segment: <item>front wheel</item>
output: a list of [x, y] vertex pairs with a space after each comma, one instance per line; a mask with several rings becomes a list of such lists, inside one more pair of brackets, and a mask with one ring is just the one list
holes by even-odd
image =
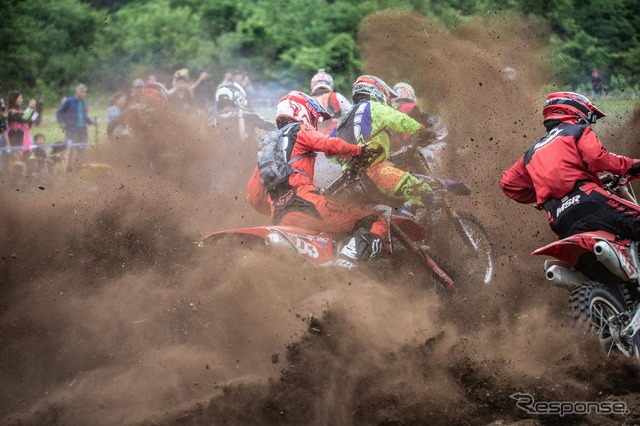
[[590, 281], [582, 284], [573, 291], [570, 298], [570, 307], [573, 312], [575, 320], [579, 323], [586, 324], [594, 329], [601, 345], [609, 355], [612, 351], [617, 350], [621, 352], [626, 356], [640, 358], [640, 334], [628, 339], [620, 336], [620, 331], [628, 324], [629, 318], [627, 304], [621, 288], [608, 286], [598, 282]]
[[458, 213], [445, 209], [439, 214], [449, 216], [445, 223], [444, 217], [437, 218], [436, 223], [428, 228], [428, 243], [435, 246], [438, 254], [444, 256], [453, 267], [459, 278], [469, 286], [485, 286], [491, 284], [493, 278], [495, 266], [495, 256], [488, 231], [477, 218], [468, 213]]

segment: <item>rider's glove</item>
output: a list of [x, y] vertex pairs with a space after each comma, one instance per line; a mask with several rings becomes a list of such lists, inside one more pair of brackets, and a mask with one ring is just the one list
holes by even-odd
[[628, 174], [635, 177], [640, 177], [640, 160], [634, 160], [634, 162], [632, 166], [627, 172], [627, 174]]
[[427, 127], [423, 124], [421, 124], [420, 131], [412, 138], [412, 142], [416, 145], [421, 147], [425, 147], [432, 143], [436, 140], [436, 136], [432, 129]]
[[363, 146], [362, 147], [361, 156], [364, 158], [375, 158], [384, 153], [384, 148], [382, 148], [379, 144], [376, 148], [370, 145], [365, 145]]

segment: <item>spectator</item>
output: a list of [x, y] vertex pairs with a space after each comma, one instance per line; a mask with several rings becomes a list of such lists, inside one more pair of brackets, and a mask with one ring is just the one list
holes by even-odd
[[127, 94], [121, 91], [117, 91], [112, 97], [110, 101], [109, 106], [107, 110], [107, 118], [108, 122], [112, 122], [114, 120], [118, 118], [125, 106], [127, 101]]
[[113, 135], [114, 130], [119, 123], [118, 117], [119, 118], [127, 102], [127, 94], [121, 91], [117, 91], [112, 97], [109, 106], [107, 110], [107, 135], [110, 139]]
[[88, 134], [87, 125], [97, 126], [97, 122], [89, 117], [88, 112], [88, 108], [85, 99], [87, 91], [87, 86], [81, 83], [76, 86], [74, 95], [69, 97], [60, 105], [56, 111], [56, 115], [57, 121], [61, 126], [65, 133], [65, 141], [68, 146], [68, 155], [66, 165], [68, 171], [82, 161], [88, 141]]
[[169, 103], [175, 107], [183, 111], [188, 111], [192, 109], [195, 103], [194, 93], [196, 89], [208, 76], [207, 72], [202, 71], [199, 76], [198, 80], [192, 83], [190, 82], [189, 71], [187, 68], [182, 68], [174, 73], [173, 85], [172, 88], [168, 90]]
[[175, 108], [182, 111], [187, 111], [191, 109], [193, 104], [193, 94], [189, 88], [188, 74], [182, 74], [182, 73], [174, 77], [172, 88], [168, 92], [168, 97], [170, 105]]
[[253, 97], [255, 95], [256, 91], [251, 78], [248, 72], [244, 71], [243, 70], [242, 77], [240, 83], [249, 97]]
[[37, 116], [33, 122], [34, 127], [35, 126], [39, 126], [41, 124], [44, 110], [44, 95], [41, 94], [36, 102], [35, 110], [37, 114]]
[[35, 112], [36, 100], [32, 98], [29, 102], [29, 106], [24, 110], [22, 109], [23, 97], [19, 91], [10, 91], [8, 99], [8, 114], [7, 118], [9, 143], [13, 147], [17, 147], [21, 146], [23, 152], [31, 150], [31, 144], [30, 123], [34, 121], [37, 117], [37, 113]]
[[218, 87], [224, 84], [230, 83], [233, 82], [233, 72], [229, 70], [227, 71], [226, 71], [221, 82]]
[[195, 103], [198, 108], [205, 110], [210, 110], [212, 102], [212, 96], [213, 92], [210, 86], [209, 81], [209, 75], [203, 69], [199, 75], [203, 77], [200, 83], [196, 84], [193, 88], [193, 95]]
[[47, 152], [45, 146], [46, 140], [44, 134], [39, 133], [34, 136], [34, 142], [35, 148], [33, 151], [33, 155], [29, 162], [29, 174], [39, 177], [43, 177], [49, 171], [48, 169], [49, 161]]
[[9, 147], [10, 145], [8, 136], [7, 131], [8, 127], [7, 122], [5, 115], [6, 108], [4, 98], [0, 96], [0, 134], [2, 138], [0, 142], [0, 147]]
[[42, 160], [47, 158], [47, 153], [45, 147], [46, 139], [44, 135], [39, 133], [34, 136], [34, 142], [35, 148], [33, 151], [34, 158]]
[[601, 77], [597, 68], [594, 68], [591, 74], [592, 94], [594, 99], [601, 98], [603, 94], [602, 78]]
[[5, 115], [5, 111], [6, 109], [5, 105], [4, 98], [0, 96], [0, 133], [1, 137], [0, 142], [0, 177], [2, 177], [5, 170], [10, 166], [11, 152], [7, 150], [10, 146], [10, 144], [7, 132], [7, 123]]
[[140, 102], [140, 101], [142, 97], [142, 93], [145, 87], [145, 81], [141, 79], [137, 79], [133, 81], [130, 95], [128, 101], [133, 104]]

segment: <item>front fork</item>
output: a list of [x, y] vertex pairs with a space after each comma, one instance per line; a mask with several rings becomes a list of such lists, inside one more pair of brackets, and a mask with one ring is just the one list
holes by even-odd
[[628, 325], [623, 328], [620, 333], [621, 337], [628, 340], [632, 339], [640, 329], [640, 306], [638, 306], [635, 311], [631, 320]]

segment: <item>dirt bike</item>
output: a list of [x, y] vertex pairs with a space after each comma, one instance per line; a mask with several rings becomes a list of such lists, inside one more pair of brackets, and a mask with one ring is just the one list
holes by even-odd
[[[428, 183], [432, 188], [430, 201], [424, 215], [415, 217], [419, 224], [428, 230], [424, 243], [446, 260], [450, 267], [458, 274], [457, 278], [462, 279], [469, 285], [489, 285], [493, 277], [495, 257], [489, 234], [484, 225], [471, 213], [458, 211], [448, 197], [453, 196], [469, 196], [473, 193], [465, 183], [453, 180], [435, 178], [431, 170], [437, 162], [442, 145], [413, 139], [399, 150], [390, 152], [388, 160], [398, 167], [412, 172], [415, 176]], [[362, 200], [375, 199], [392, 206], [397, 210], [402, 210], [402, 201], [390, 198], [380, 192], [366, 174], [362, 174], [353, 184], [345, 187], [350, 198], [359, 196]], [[336, 196], [343, 191], [332, 184], [325, 189], [325, 194]]]
[[[638, 242], [619, 238], [615, 235], [604, 231], [595, 231], [577, 234], [561, 239], [532, 252], [533, 255], [546, 255], [556, 259], [544, 261], [545, 276], [551, 283], [570, 292], [570, 307], [576, 322], [592, 327], [607, 354], [617, 350], [625, 355], [640, 358], [640, 303], [640, 266], [638, 256]], [[637, 200], [631, 187], [629, 177], [604, 174], [601, 178], [604, 188], [611, 193], [636, 204]]]
[[[342, 247], [351, 238], [351, 234], [337, 234], [315, 231], [297, 227], [273, 225], [217, 231], [203, 237], [202, 244], [226, 238], [240, 238], [243, 244], [266, 244], [267, 247], [289, 251], [318, 266], [334, 266]], [[413, 271], [425, 273], [446, 288], [452, 288], [456, 283], [449, 269], [426, 248], [420, 244], [425, 238], [425, 229], [410, 218], [393, 215], [389, 207], [380, 205], [371, 211], [375, 211], [386, 219], [389, 225], [389, 243], [390, 249], [385, 262], [377, 259], [365, 265], [370, 268], [382, 267], [391, 272], [400, 268], [409, 268]], [[348, 186], [357, 184], [370, 158], [355, 158], [331, 187], [339, 192]]]

